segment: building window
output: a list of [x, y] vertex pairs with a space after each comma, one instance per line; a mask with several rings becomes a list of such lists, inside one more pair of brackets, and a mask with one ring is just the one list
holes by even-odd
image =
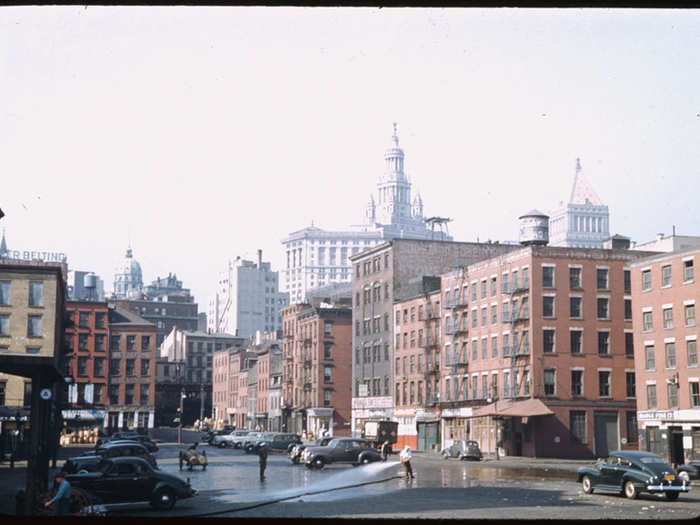
[[43, 282], [29, 282], [29, 306], [43, 306]]
[[551, 288], [554, 287], [554, 267], [550, 266], [542, 266], [542, 286]]
[[684, 305], [685, 322], [685, 326], [692, 327], [696, 326], [695, 309], [694, 303], [693, 305]]
[[482, 307], [481, 310], [481, 325], [482, 327], [487, 325], [487, 309], [486, 307]]
[[700, 407], [700, 383], [696, 382], [689, 383], [690, 397], [690, 406], [694, 408]]
[[665, 265], [667, 266], [662, 266], [662, 287], [667, 287], [671, 286], [672, 283], [671, 278], [671, 266], [669, 265]]
[[627, 441], [629, 443], [638, 443], [638, 432], [636, 412], [634, 411], [626, 411], [626, 419]]
[[88, 349], [88, 334], [82, 334], [82, 333], [78, 335], [79, 342], [78, 349], [83, 351], [87, 351]]
[[129, 377], [135, 376], [134, 375], [135, 359], [127, 359], [126, 362], [126, 376]]
[[645, 368], [647, 371], [651, 371], [655, 370], [655, 354], [653, 345], [645, 346]]
[[598, 355], [610, 355], [609, 332], [598, 332]]
[[150, 342], [150, 336], [141, 336], [141, 350], [143, 351], [147, 351], [149, 350]]
[[10, 305], [11, 296], [11, 292], [10, 281], [6, 280], [0, 280], [0, 305]]
[[497, 307], [498, 306], [495, 305], [491, 306], [491, 324], [497, 324]]
[[98, 351], [105, 351], [105, 345], [104, 343], [105, 339], [105, 335], [103, 334], [96, 334], [95, 337], [95, 350]]
[[88, 328], [89, 326], [89, 312], [79, 312], [79, 327], [84, 328]]
[[488, 343], [486, 338], [481, 339], [481, 351], [482, 349], [481, 355], [482, 359], [486, 360], [488, 357]]
[[87, 357], [78, 357], [77, 368], [78, 376], [83, 377], [87, 376]]
[[677, 383], [673, 382], [669, 382], [667, 385], [668, 398], [669, 408], [673, 409], [677, 409], [679, 405], [678, 404], [678, 387]]
[[581, 289], [581, 268], [569, 268], [570, 289]]
[[545, 396], [555, 396], [555, 375], [556, 377], [555, 369], [544, 369], [544, 392]]
[[642, 271], [642, 291], [647, 291], [651, 290], [651, 271], [649, 270], [644, 270], [646, 271]]
[[597, 318], [600, 320], [604, 320], [609, 319], [609, 298], [597, 298]]
[[572, 396], [583, 396], [583, 370], [571, 370], [571, 390]]
[[109, 398], [110, 404], [114, 405], [118, 405], [119, 403], [119, 385], [117, 384], [112, 384], [110, 385], [109, 386]]
[[550, 296], [543, 296], [543, 317], [550, 318], [554, 318], [554, 297]]
[[150, 374], [150, 360], [148, 359], [141, 359], [141, 376], [149, 376]]
[[98, 329], [104, 329], [105, 327], [105, 313], [103, 312], [96, 312], [95, 317], [95, 328]]
[[555, 350], [555, 331], [551, 329], [543, 329], [543, 352], [548, 353], [553, 353]]
[[686, 260], [688, 261], [683, 261], [684, 269], [684, 282], [688, 282], [693, 280], [694, 278], [694, 273], [693, 260]]
[[133, 351], [135, 348], [135, 336], [133, 335], [127, 335], [126, 338], [126, 347], [127, 351]]
[[480, 284], [481, 296], [482, 299], [486, 298], [487, 294], [487, 284], [486, 280], [482, 280]]
[[140, 387], [140, 403], [142, 406], [150, 404], [149, 400], [150, 396], [150, 385], [148, 384], [141, 384]]
[[610, 397], [611, 393], [610, 386], [610, 371], [598, 371], [599, 379], [599, 397]]
[[494, 297], [497, 295], [497, 278], [493, 276], [490, 281], [491, 296]]
[[110, 338], [110, 350], [115, 351], [119, 351], [120, 339], [120, 335], [111, 335]]
[[477, 299], [477, 287], [476, 282], [472, 282], [474, 283], [471, 283], [471, 297], [472, 301], [476, 301]]
[[37, 337], [41, 336], [41, 324], [42, 316], [38, 315], [28, 315], [28, 331], [27, 333], [29, 337]]
[[570, 411], [570, 429], [572, 441], [580, 443], [586, 443], [586, 411]]
[[128, 405], [132, 405], [134, 402], [134, 383], [130, 383], [125, 385], [125, 404]]
[[624, 270], [624, 292], [627, 293], [631, 293], [631, 272], [628, 270]]
[[673, 327], [673, 312], [672, 308], [665, 308], [667, 309], [663, 309], [664, 329], [672, 329]]
[[328, 366], [324, 366], [324, 383], [327, 384], [332, 383], [332, 367]]
[[652, 331], [653, 329], [653, 318], [652, 313], [653, 312], [649, 311], [647, 312], [643, 312], [643, 331], [648, 332]]
[[697, 345], [696, 340], [690, 340], [686, 341], [687, 347], [688, 365], [692, 367], [697, 367], [698, 363], [697, 352]]
[[666, 367], [668, 369], [676, 369], [675, 343], [665, 343]]
[[631, 332], [625, 332], [625, 355], [628, 357], [632, 357], [634, 356], [633, 333]]
[[599, 268], [596, 270], [597, 288], [599, 290], [605, 290], [609, 289], [608, 284], [608, 269]]
[[626, 398], [632, 398], [636, 397], [636, 389], [635, 376], [635, 372], [626, 372]]
[[0, 335], [7, 336], [11, 335], [10, 334], [10, 315], [4, 314], [0, 314]]
[[624, 316], [625, 320], [630, 321], [632, 320], [632, 301], [629, 299], [625, 299], [624, 302]]
[[110, 375], [115, 376], [119, 376], [120, 374], [120, 360], [118, 359], [110, 359]]
[[99, 377], [103, 377], [104, 375], [104, 358], [103, 358], [98, 357], [94, 359], [93, 369], [94, 367], [94, 376]]
[[649, 409], [657, 409], [656, 388], [656, 384], [651, 384], [647, 386], [647, 404]]
[[570, 318], [582, 318], [582, 297], [570, 297]]

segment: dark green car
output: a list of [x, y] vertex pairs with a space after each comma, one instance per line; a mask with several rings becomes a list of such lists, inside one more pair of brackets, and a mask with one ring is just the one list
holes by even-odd
[[612, 491], [623, 494], [628, 498], [635, 499], [641, 492], [656, 493], [662, 493], [670, 500], [676, 500], [681, 492], [688, 492], [690, 487], [686, 480], [680, 479], [672, 467], [661, 457], [650, 452], [630, 451], [617, 451], [611, 453], [606, 459], [600, 458], [594, 467], [583, 467], [578, 470], [578, 480], [582, 485], [583, 490], [587, 495], [596, 490]]

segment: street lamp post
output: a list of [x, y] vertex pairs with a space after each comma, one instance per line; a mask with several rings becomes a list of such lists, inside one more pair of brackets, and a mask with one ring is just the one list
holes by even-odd
[[181, 388], [180, 395], [179, 419], [178, 422], [178, 444], [182, 444], [182, 433], [183, 409], [183, 404], [185, 396], [184, 388]]

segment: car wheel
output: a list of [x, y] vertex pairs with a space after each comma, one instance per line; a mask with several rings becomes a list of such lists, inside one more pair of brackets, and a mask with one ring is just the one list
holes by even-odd
[[369, 464], [371, 461], [369, 457], [365, 456], [363, 456], [360, 461], [361, 464], [366, 465], [364, 464]]
[[584, 493], [589, 494], [593, 493], [593, 486], [591, 480], [589, 476], [584, 476], [582, 480], [582, 488]]
[[223, 442], [220, 442], [216, 445], [220, 448], [223, 448], [227, 445]]
[[449, 456], [446, 451], [445, 453], [443, 450], [442, 455], [443, 459], [446, 460], [450, 457]]
[[458, 457], [458, 458], [460, 461], [464, 461], [466, 458], [466, 456], [460, 453]]
[[627, 481], [624, 486], [624, 492], [625, 496], [629, 499], [636, 499], [638, 495], [638, 490], [632, 481]]
[[690, 480], [690, 477], [688, 472], [686, 471], [680, 471], [682, 472], [678, 472], [678, 478], [682, 481], [686, 481], [687, 484]]
[[153, 498], [152, 503], [155, 508], [159, 510], [168, 510], [172, 509], [175, 504], [176, 497], [174, 491], [168, 487], [164, 487], [157, 490], [154, 494]]
[[324, 458], [318, 457], [312, 461], [314, 468], [321, 469], [324, 467], [325, 463], [323, 459]]
[[665, 492], [665, 496], [667, 500], [672, 501], [673, 501], [677, 500], [679, 496], [679, 492]]

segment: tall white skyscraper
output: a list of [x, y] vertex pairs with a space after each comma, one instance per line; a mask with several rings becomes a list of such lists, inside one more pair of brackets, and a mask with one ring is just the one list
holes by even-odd
[[313, 226], [290, 233], [282, 242], [285, 257], [284, 288], [289, 294], [290, 303], [304, 302], [308, 290], [336, 283], [351, 283], [351, 265], [348, 257], [382, 242], [396, 238], [445, 240], [453, 240], [445, 231], [429, 228], [423, 213], [423, 203], [419, 193], [412, 200], [411, 193], [411, 183], [404, 170], [404, 152], [400, 147], [395, 123], [390, 146], [384, 153], [384, 170], [377, 183], [377, 191], [371, 195], [365, 208], [362, 225], [352, 226], [347, 231], [329, 231]]
[[282, 329], [280, 309], [289, 304], [288, 294], [279, 291], [279, 273], [271, 270], [270, 263], [262, 261], [262, 250], [258, 250], [258, 263], [238, 257], [229, 262], [226, 270], [219, 275], [218, 290], [214, 298], [210, 300], [207, 316], [207, 331], [211, 333], [226, 333], [243, 337], [253, 337], [257, 331], [268, 332]]
[[607, 205], [602, 204], [597, 194], [590, 183], [585, 177], [582, 170], [580, 161], [577, 157], [573, 186], [568, 204], [561, 203], [560, 207], [550, 214], [549, 225], [549, 244], [553, 246], [585, 247], [592, 248], [603, 248], [603, 242], [610, 237], [609, 228], [609, 211]]

